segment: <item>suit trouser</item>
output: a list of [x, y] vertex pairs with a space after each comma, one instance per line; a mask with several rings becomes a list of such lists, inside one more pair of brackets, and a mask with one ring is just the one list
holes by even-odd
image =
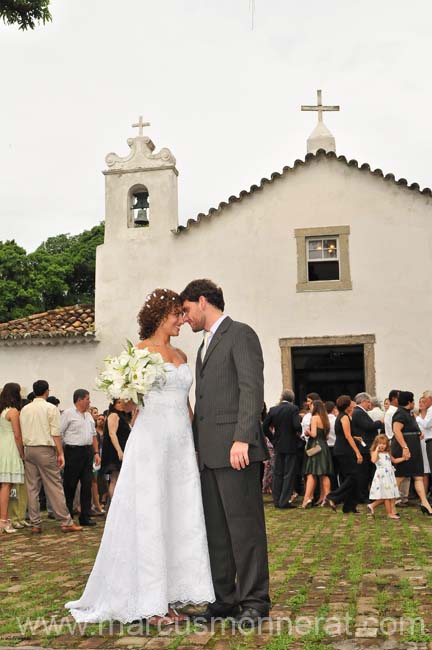
[[263, 504], [259, 477], [260, 463], [254, 462], [244, 469], [239, 471], [229, 467], [213, 469], [205, 467], [201, 473], [201, 483], [212, 576], [217, 601], [210, 606], [216, 615], [239, 604], [245, 607], [254, 607], [263, 615], [267, 614], [270, 606], [267, 544]]
[[30, 521], [33, 526], [40, 526], [41, 521], [39, 495], [42, 484], [46, 497], [50, 501], [52, 509], [57, 520], [63, 525], [67, 526], [73, 523], [70, 515], [66, 506], [65, 497], [59, 469], [57, 463], [57, 456], [55, 448], [50, 446], [25, 446], [25, 476], [28, 494], [28, 508]]
[[370, 486], [373, 480], [375, 472], [375, 465], [371, 461], [370, 454], [368, 453], [363, 456], [363, 461], [359, 467], [359, 491], [360, 503], [369, 503], [369, 496]]
[[276, 507], [285, 507], [288, 503], [293, 493], [297, 470], [297, 457], [296, 453], [291, 454], [276, 451], [274, 460], [272, 490], [273, 502]]
[[80, 499], [81, 512], [79, 517], [80, 521], [87, 521], [91, 515], [91, 491], [94, 451], [92, 445], [86, 446], [75, 446], [65, 445], [64, 451], [65, 463], [63, 478], [64, 491], [69, 512], [73, 517], [73, 506], [74, 498], [78, 482], [81, 484]]

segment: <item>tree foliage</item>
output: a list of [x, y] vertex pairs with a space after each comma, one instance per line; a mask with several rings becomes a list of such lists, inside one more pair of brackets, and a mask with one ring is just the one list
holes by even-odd
[[20, 30], [34, 29], [37, 23], [41, 22], [44, 24], [52, 20], [49, 8], [50, 0], [0, 0], [0, 17], [7, 25], [18, 25]]
[[96, 247], [103, 242], [105, 225], [101, 224], [74, 236], [63, 234], [49, 238], [33, 252], [29, 254], [14, 241], [0, 242], [0, 323], [59, 307], [81, 303], [94, 303], [95, 281]]

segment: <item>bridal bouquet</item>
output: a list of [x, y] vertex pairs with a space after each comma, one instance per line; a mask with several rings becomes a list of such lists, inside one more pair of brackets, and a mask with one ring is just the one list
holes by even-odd
[[152, 388], [161, 386], [165, 383], [166, 377], [163, 357], [158, 353], [151, 352], [147, 349], [138, 349], [128, 340], [124, 351], [118, 357], [108, 357], [104, 360], [105, 367], [96, 380], [97, 388], [105, 392], [110, 400], [115, 399], [130, 400], [137, 404], [141, 402], [143, 396], [150, 392]]

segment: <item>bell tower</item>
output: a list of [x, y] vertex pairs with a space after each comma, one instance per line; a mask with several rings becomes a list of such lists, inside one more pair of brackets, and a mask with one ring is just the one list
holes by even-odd
[[155, 146], [151, 139], [143, 134], [143, 129], [151, 125], [140, 116], [139, 121], [131, 126], [139, 129], [137, 136], [126, 140], [131, 150], [128, 156], [122, 157], [110, 152], [106, 157], [108, 169], [103, 172], [105, 176], [105, 242], [107, 243], [124, 239], [138, 240], [142, 238], [165, 235], [178, 227], [178, 197], [176, 159], [168, 148], [164, 148], [155, 153]]

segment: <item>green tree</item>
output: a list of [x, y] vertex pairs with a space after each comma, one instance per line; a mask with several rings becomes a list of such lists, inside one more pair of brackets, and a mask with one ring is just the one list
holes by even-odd
[[[94, 303], [95, 283], [96, 251], [97, 246], [103, 243], [104, 237], [104, 224], [100, 224], [75, 236], [64, 234], [49, 238], [31, 255], [35, 261], [35, 268], [40, 268], [43, 263], [45, 270], [41, 276], [49, 278], [51, 283], [43, 293], [43, 301], [47, 309], [52, 307], [55, 302], [57, 307], [79, 303]], [[55, 273], [49, 266], [57, 265], [57, 276], [59, 283], [55, 282], [53, 277]], [[60, 280], [67, 285], [64, 294]]]
[[74, 236], [63, 234], [49, 238], [33, 252], [29, 254], [14, 241], [0, 242], [0, 323], [63, 306], [94, 302], [95, 284], [96, 247], [104, 242], [104, 223]]
[[45, 311], [70, 304], [67, 299], [69, 288], [68, 281], [68, 277], [71, 271], [71, 267], [62, 255], [54, 255], [42, 250], [38, 250], [27, 256], [28, 267], [32, 285], [37, 293], [41, 307], [39, 311]]
[[11, 25], [17, 24], [20, 30], [34, 29], [37, 23], [41, 22], [44, 24], [52, 20], [49, 8], [50, 0], [0, 0], [0, 17], [6, 24]]
[[0, 243], [0, 322], [4, 322], [32, 314], [41, 310], [41, 306], [40, 297], [36, 288], [32, 285], [26, 251], [13, 240]]

